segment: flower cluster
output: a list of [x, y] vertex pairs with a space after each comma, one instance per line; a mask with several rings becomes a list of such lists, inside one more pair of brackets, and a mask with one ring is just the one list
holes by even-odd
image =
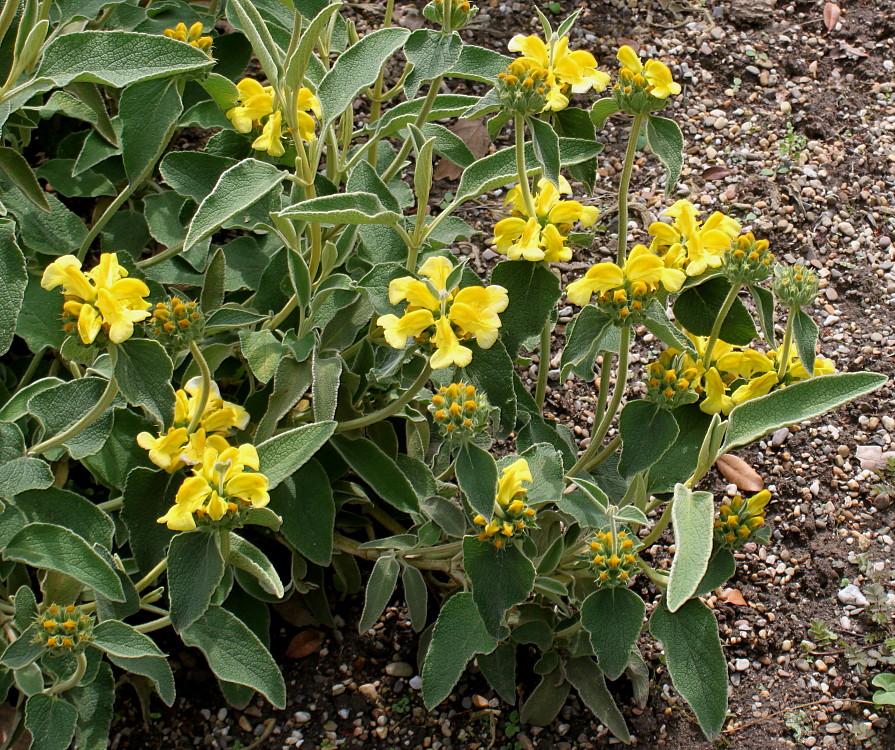
[[543, 177], [538, 182], [538, 190], [533, 199], [535, 215], [530, 215], [523, 199], [521, 188], [517, 186], [508, 191], [504, 205], [512, 205], [512, 216], [499, 221], [494, 228], [494, 238], [497, 251], [513, 260], [558, 262], [571, 260], [573, 251], [565, 245], [573, 225], [578, 221], [585, 228], [595, 223], [600, 212], [594, 207], [587, 207], [575, 200], [562, 200], [560, 195], [572, 195], [571, 186], [564, 177], [560, 177], [558, 186]]
[[203, 444], [213, 436], [224, 438], [236, 431], [245, 429], [249, 422], [250, 416], [244, 408], [236, 404], [223, 400], [216, 382], [211, 382], [207, 401], [198, 421], [198, 427], [192, 435], [188, 434], [188, 427], [200, 406], [202, 385], [200, 377], [194, 377], [185, 384], [184, 388], [175, 391], [175, 412], [173, 425], [163, 434], [156, 437], [147, 432], [140, 432], [137, 437], [138, 445], [149, 452], [149, 459], [157, 466], [171, 473], [187, 465], [196, 464], [201, 461]]
[[590, 561], [595, 570], [598, 583], [604, 586], [627, 586], [630, 579], [636, 572], [638, 567], [634, 553], [634, 540], [627, 532], [621, 531], [614, 535], [611, 531], [600, 531], [589, 545], [590, 550], [593, 555]]
[[499, 73], [496, 88], [498, 98], [504, 110], [511, 115], [525, 115], [538, 113], [550, 108], [547, 97], [552, 90], [548, 85], [548, 71], [530, 58], [518, 58], [509, 64], [504, 72]]
[[444, 438], [451, 440], [469, 440], [487, 427], [490, 410], [490, 406], [484, 393], [479, 393], [473, 385], [460, 382], [440, 387], [432, 397], [429, 409]]
[[702, 224], [698, 220], [699, 215], [692, 203], [686, 200], [679, 200], [665, 211], [665, 215], [674, 219], [670, 224], [658, 221], [651, 224], [647, 230], [653, 238], [650, 248], [656, 252], [665, 251], [670, 265], [685, 271], [688, 277], [700, 276], [709, 268], [717, 268], [721, 266], [733, 240], [739, 235], [741, 227], [737, 221], [716, 211]]
[[769, 490], [763, 490], [746, 500], [737, 494], [728, 504], [722, 504], [719, 510], [719, 519], [714, 522], [714, 535], [716, 544], [720, 547], [731, 549], [737, 549], [743, 546], [765, 522], [764, 510], [771, 496]]
[[433, 344], [435, 349], [430, 358], [430, 365], [434, 370], [454, 365], [465, 368], [472, 360], [472, 350], [460, 343], [473, 337], [482, 349], [490, 348], [496, 341], [501, 323], [498, 314], [505, 310], [509, 301], [506, 289], [498, 285], [482, 286], [477, 285], [447, 290], [449, 279], [454, 267], [450, 260], [441, 256], [433, 256], [426, 260], [419, 269], [419, 275], [426, 277], [426, 281], [408, 276], [392, 280], [389, 285], [389, 302], [394, 305], [407, 301], [406, 311], [400, 318], [393, 314], [381, 315], [377, 320], [389, 345], [396, 349], [404, 349], [409, 338]]
[[192, 340], [197, 340], [201, 338], [204, 330], [204, 318], [196, 302], [173, 297], [169, 300], [157, 303], [151, 312], [151, 316], [146, 323], [148, 334], [165, 345], [176, 350], [182, 349]]
[[[568, 106], [570, 94], [586, 93], [591, 90], [603, 91], [609, 83], [609, 75], [596, 69], [597, 62], [591, 53], [583, 50], [570, 51], [568, 36], [550, 39], [547, 43], [536, 35], [525, 36], [520, 34], [513, 37], [508, 44], [510, 51], [522, 53], [517, 60], [523, 68], [526, 75], [520, 79], [524, 87], [526, 79], [530, 79], [534, 88], [534, 71], [545, 87], [543, 110], [558, 111]], [[507, 75], [520, 77], [517, 73], [508, 71]]]
[[36, 632], [34, 638], [34, 642], [53, 650], [80, 651], [86, 643], [92, 639], [94, 621], [92, 616], [83, 612], [80, 606], [68, 605], [63, 607], [56, 604], [52, 604], [36, 617]]
[[642, 63], [638, 55], [630, 46], [624, 45], [618, 50], [617, 58], [621, 64], [617, 82], [613, 89], [613, 95], [620, 109], [633, 115], [645, 114], [651, 111], [664, 107], [669, 96], [681, 93], [681, 85], [676, 83], [669, 68], [662, 62], [652, 59]]
[[[283, 156], [286, 152], [282, 142], [284, 136], [283, 111], [276, 107], [273, 86], [262, 86], [256, 79], [244, 78], [236, 85], [239, 92], [239, 104], [227, 111], [226, 115], [238, 132], [248, 134], [258, 127], [263, 128], [252, 144], [253, 149], [266, 152], [273, 157]], [[319, 99], [308, 89], [302, 86], [296, 98], [294, 115], [300, 138], [309, 144], [315, 137], [316, 123], [311, 112], [319, 119], [322, 115]]]
[[204, 51], [208, 51], [214, 42], [211, 37], [202, 35], [203, 27], [202, 23], [197, 21], [187, 29], [186, 25], [182, 22], [178, 23], [173, 29], [167, 29], [163, 31], [163, 35], [172, 39], [187, 43]]
[[63, 311], [64, 329], [68, 334], [76, 331], [84, 344], [93, 344], [102, 330], [112, 343], [119, 344], [133, 336], [134, 323], [148, 318], [150, 303], [143, 298], [149, 295], [149, 290], [143, 280], [128, 278], [128, 271], [118, 264], [116, 253], [103, 253], [97, 265], [85, 274], [81, 269], [81, 261], [73, 255], [63, 255], [51, 263], [44, 271], [40, 285], [48, 291], [61, 286], [64, 297]]
[[777, 263], [774, 270], [773, 290], [775, 295], [782, 305], [789, 308], [801, 307], [812, 303], [816, 297], [819, 284], [818, 276], [814, 271], [802, 265], [786, 266]]
[[581, 306], [588, 304], [593, 294], [597, 294], [599, 307], [618, 322], [631, 322], [636, 320], [637, 314], [647, 310], [655, 293], [661, 289], [676, 291], [680, 289], [686, 278], [682, 271], [667, 265], [667, 257], [660, 257], [643, 245], [637, 245], [630, 252], [623, 267], [611, 262], [602, 262], [591, 267], [583, 278], [568, 284], [567, 297], [574, 304]]
[[674, 348], [667, 348], [659, 358], [648, 366], [647, 393], [646, 398], [651, 401], [669, 409], [685, 404], [695, 402], [700, 398], [695, 389], [699, 386], [701, 370], [689, 355]]
[[245, 511], [252, 507], [265, 507], [269, 502], [268, 488], [269, 482], [265, 475], [259, 472], [259, 458], [254, 446], [247, 443], [236, 447], [229, 445], [225, 439], [212, 434], [201, 442], [201, 459], [191, 470], [193, 475], [184, 480], [177, 492], [174, 505], [157, 522], [167, 524], [169, 529], [181, 531], [194, 530], [198, 523], [205, 525], [218, 522], [227, 517], [227, 521], [235, 526], [243, 519]]
[[755, 285], [768, 278], [772, 271], [773, 254], [769, 251], [769, 242], [765, 240], [756, 240], [753, 234], [749, 232], [732, 241], [723, 254], [722, 270], [726, 278], [734, 284], [743, 285]]
[[529, 466], [525, 459], [521, 458], [503, 469], [501, 476], [498, 480], [493, 516], [490, 521], [479, 514], [472, 521], [482, 528], [477, 537], [479, 541], [492, 543], [498, 549], [524, 529], [534, 527], [535, 510], [524, 504], [527, 491], [522, 482], [533, 482]]

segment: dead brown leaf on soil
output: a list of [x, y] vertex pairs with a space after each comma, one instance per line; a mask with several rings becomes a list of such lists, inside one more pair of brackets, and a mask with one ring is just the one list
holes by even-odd
[[758, 492], [765, 488], [764, 480], [746, 461], [732, 454], [725, 454], [717, 459], [716, 464], [720, 471], [727, 481], [736, 485], [739, 490], [747, 492]]
[[324, 639], [324, 632], [314, 629], [308, 629], [298, 633], [294, 636], [286, 650], [286, 656], [289, 658], [298, 659], [306, 657], [317, 651], [322, 644]]

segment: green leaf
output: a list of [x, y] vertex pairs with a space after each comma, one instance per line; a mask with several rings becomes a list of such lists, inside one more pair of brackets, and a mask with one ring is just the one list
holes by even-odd
[[[703, 283], [685, 290], [679, 295], [673, 306], [674, 313], [677, 320], [686, 330], [695, 335], [702, 336], [710, 335], [714, 324], [730, 288], [730, 283], [722, 277], [714, 277]], [[749, 346], [758, 335], [752, 317], [738, 297], [730, 309], [721, 327], [720, 339], [736, 346]]]
[[279, 362], [273, 380], [273, 387], [269, 394], [267, 410], [259, 422], [255, 432], [255, 442], [261, 442], [265, 440], [275, 432], [277, 423], [294, 407], [305, 394], [311, 383], [311, 364], [308, 360], [298, 363], [290, 356], [284, 356]]
[[363, 610], [358, 623], [358, 632], [362, 635], [372, 628], [382, 614], [395, 591], [400, 565], [393, 556], [382, 556], [377, 559], [367, 583]]
[[[280, 67], [282, 60], [282, 51], [274, 40], [264, 18], [251, 0], [233, 0], [228, 6], [228, 20], [236, 27], [242, 31], [251, 43], [254, 52], [264, 72], [275, 88], [279, 85]], [[230, 10], [236, 17], [231, 15]]]
[[334, 13], [338, 12], [341, 6], [338, 2], [327, 5], [327, 0], [323, 0], [318, 11], [309, 16], [311, 23], [304, 29], [299, 41], [285, 63], [285, 74], [284, 81], [287, 88], [298, 89], [302, 84], [302, 79], [307, 70], [309, 62], [319, 38]]
[[774, 331], [774, 306], [775, 306], [773, 294], [768, 290], [762, 287], [754, 285], [748, 285], [748, 289], [755, 303], [757, 313], [762, 333], [766, 341], [772, 349], [776, 349], [777, 347]]
[[489, 49], [470, 44], [464, 44], [458, 60], [451, 70], [446, 73], [447, 77], [457, 77], [492, 84], [496, 82], [499, 73], [504, 72], [508, 64], [512, 62], [512, 58]]
[[500, 409], [499, 427], [500, 433], [504, 435], [512, 431], [517, 419], [517, 401], [513, 386], [514, 380], [513, 362], [503, 344], [499, 340], [486, 351], [475, 345], [472, 362], [464, 369], [476, 386], [485, 392], [491, 405]]
[[667, 607], [672, 612], [678, 611], [687, 600], [694, 594], [707, 569], [712, 550], [714, 511], [713, 495], [709, 492], [693, 491], [681, 483], [675, 486], [671, 516], [674, 532], [676, 548], [668, 580], [667, 597]]
[[654, 154], [660, 159], [667, 171], [665, 186], [665, 194], [666, 198], [672, 195], [676, 186], [683, 164], [683, 153], [684, 145], [683, 136], [677, 123], [669, 119], [650, 114], [647, 118], [647, 126], [646, 130], [647, 140]]
[[405, 601], [407, 606], [413, 631], [418, 633], [424, 629], [427, 618], [428, 600], [428, 591], [426, 582], [420, 570], [410, 565], [404, 565], [401, 575]]
[[188, 251], [229, 221], [258, 201], [279, 185], [285, 178], [287, 173], [273, 165], [250, 158], [236, 164], [223, 172], [211, 192], [203, 199], [191, 221], [184, 244], [184, 252]]
[[339, 56], [334, 64], [320, 82], [317, 91], [324, 117], [322, 127], [326, 127], [348, 109], [361, 90], [374, 82], [381, 67], [404, 43], [410, 34], [408, 29], [392, 27], [380, 29], [365, 36]]
[[183, 635], [186, 629], [204, 615], [209, 606], [214, 592], [224, 574], [225, 562], [222, 556], [218, 534], [213, 532], [189, 531], [178, 534], [172, 538], [168, 550], [167, 578], [171, 621], [175, 631]]
[[217, 309], [223, 304], [226, 282], [226, 259], [223, 248], [217, 248], [208, 264], [205, 274], [205, 279], [200, 296], [200, 306], [203, 312], [207, 314]]
[[141, 81], [203, 71], [214, 65], [215, 60], [197, 48], [159, 34], [145, 34], [132, 32], [103, 30], [74, 32], [58, 36], [47, 45], [37, 77], [49, 79], [55, 87], [62, 87], [74, 82], [84, 81], [109, 85], [118, 88]]
[[174, 533], [163, 524], [157, 523], [157, 519], [165, 514], [174, 501], [176, 492], [182, 480], [179, 476], [173, 476], [161, 470], [139, 467], [129, 472], [123, 490], [123, 505], [119, 516], [127, 529], [129, 545], [141, 572], [146, 573], [164, 558], [167, 545]]
[[510, 642], [501, 643], [491, 654], [478, 655], [477, 662], [480, 670], [489, 684], [505, 702], [511, 705], [516, 704], [516, 645]]
[[151, 638], [137, 630], [132, 626], [117, 620], [105, 620], [97, 625], [93, 631], [93, 638], [90, 645], [100, 649], [109, 654], [124, 658], [137, 658], [147, 656], [155, 656], [164, 657], [163, 653]]
[[694, 597], [703, 596], [720, 587], [736, 573], [736, 562], [731, 551], [727, 549], [715, 549], [710, 558], [706, 572], [693, 595]]
[[47, 212], [51, 210], [46, 194], [40, 186], [34, 173], [26, 160], [20, 153], [9, 147], [0, 147], [0, 169], [13, 184], [21, 191], [22, 195], [42, 211]]
[[175, 698], [175, 684], [171, 668], [166, 657], [162, 656], [144, 656], [132, 658], [119, 657], [113, 654], [108, 654], [109, 660], [118, 667], [129, 672], [147, 677], [154, 683], [155, 688], [163, 702], [168, 706], [172, 706]]
[[21, 669], [34, 662], [45, 653], [45, 646], [33, 640], [36, 635], [36, 625], [34, 625], [32, 615], [30, 626], [24, 629], [17, 639], [8, 644], [0, 657], [0, 664], [10, 669]]
[[534, 153], [544, 177], [554, 184], [558, 184], [560, 173], [560, 162], [559, 137], [549, 123], [531, 116], [527, 120], [532, 136], [532, 145]]
[[30, 457], [18, 457], [0, 466], [0, 498], [9, 498], [29, 490], [41, 490], [49, 487], [55, 482], [55, 477], [49, 464], [42, 460]]
[[120, 581], [115, 571], [104, 558], [95, 551], [84, 539], [68, 529], [53, 524], [32, 523], [25, 526], [10, 539], [2, 553], [3, 559], [26, 563], [38, 568], [57, 571], [71, 577], [105, 597], [116, 602], [125, 602], [125, 595]]
[[235, 84], [229, 79], [222, 75], [212, 72], [199, 82], [212, 99], [215, 104], [219, 109], [224, 110], [228, 109], [234, 106], [239, 98], [239, 91]]
[[745, 402], [731, 411], [725, 442], [719, 453], [726, 453], [736, 447], [747, 445], [779, 428], [810, 419], [876, 390], [888, 381], [885, 375], [868, 372], [857, 372], [826, 375], [799, 382], [761, 397]]
[[[490, 190], [503, 186], [518, 179], [514, 148], [507, 148], [478, 160], [465, 169], [461, 177], [452, 205], [457, 205]], [[563, 167], [578, 164], [594, 157], [602, 150], [603, 144], [584, 139], [559, 138], [559, 150]], [[525, 156], [526, 174], [530, 176], [540, 171], [541, 167], [537, 160], [532, 144], [528, 143], [525, 147]]]
[[[619, 343], [617, 330], [609, 317], [594, 306], [588, 304], [575, 316], [566, 328], [566, 339], [561, 356], [560, 377], [561, 382], [565, 382], [570, 372], [587, 381], [593, 380], [594, 374], [593, 365], [600, 352], [613, 343], [617, 351]], [[616, 340], [609, 343], [610, 337]]]
[[678, 425], [673, 415], [667, 410], [654, 403], [643, 400], [630, 401], [623, 407], [619, 420], [619, 430], [622, 441], [622, 449], [619, 465], [619, 471], [622, 476], [628, 478], [653, 466], [674, 444], [678, 436]]
[[74, 492], [53, 487], [45, 489], [23, 492], [15, 497], [15, 505], [19, 511], [23, 513], [28, 522], [49, 523], [64, 527], [72, 531], [91, 544], [98, 544], [111, 551], [116, 526], [110, 516], [88, 499]]
[[182, 104], [176, 81], [169, 79], [155, 79], [128, 86], [122, 93], [119, 104], [119, 115], [121, 122], [121, 133], [120, 137], [123, 163], [128, 180], [133, 184], [163, 154], [168, 145], [182, 111]]
[[591, 120], [597, 130], [604, 129], [606, 121], [611, 115], [620, 111], [617, 103], [614, 98], [608, 97], [596, 101], [591, 108], [590, 115]]
[[334, 419], [337, 406], [337, 397], [343, 364], [341, 357], [320, 357], [315, 350], [312, 357], [312, 400], [315, 419], [319, 421]]
[[273, 565], [264, 553], [257, 547], [235, 533], [230, 533], [230, 552], [227, 562], [235, 567], [247, 572], [257, 579], [264, 591], [280, 599], [284, 597], [284, 587], [279, 575]]
[[163, 347], [156, 341], [145, 339], [129, 339], [117, 347], [118, 354], [114, 370], [120, 392], [132, 405], [144, 407], [163, 427], [170, 426], [174, 417], [175, 394], [170, 382], [173, 375], [173, 363]]
[[75, 732], [78, 713], [74, 706], [64, 700], [42, 693], [28, 697], [25, 707], [25, 725], [32, 735], [33, 747], [42, 750], [65, 750], [69, 747]]
[[342, 435], [336, 435], [331, 439], [331, 444], [356, 474], [373, 489], [376, 494], [398, 510], [406, 512], [415, 512], [419, 510], [418, 500], [408, 480], [394, 460], [374, 443], [366, 438], [351, 440]]
[[456, 458], [455, 475], [459, 486], [473, 510], [488, 520], [492, 518], [497, 485], [498, 475], [496, 462], [489, 452], [471, 443], [466, 443], [461, 448]]
[[674, 444], [650, 470], [648, 486], [648, 491], [652, 494], [671, 492], [677, 483], [685, 481], [691, 474], [696, 464], [702, 444], [711, 421], [712, 417], [701, 411], [697, 405], [690, 404], [676, 408], [671, 411], [678, 425], [678, 436]]
[[104, 195], [115, 195], [116, 191], [111, 181], [104, 175], [94, 171], [87, 171], [74, 175], [75, 160], [69, 159], [51, 159], [40, 166], [36, 171], [37, 176], [47, 181], [57, 193], [69, 197], [96, 197]]
[[195, 646], [204, 653], [213, 672], [221, 680], [247, 686], [261, 693], [277, 708], [282, 709], [286, 704], [285, 684], [279, 669], [268, 651], [254, 633], [240, 620], [228, 611], [217, 606], [211, 606], [204, 615], [180, 634], [186, 646]]
[[71, 690], [67, 695], [73, 700], [78, 712], [75, 740], [75, 750], [106, 750], [114, 711], [115, 683], [111, 667], [107, 664], [100, 664], [95, 678], [88, 684]]
[[816, 348], [818, 337], [818, 328], [813, 319], [800, 308], [796, 307], [791, 310], [789, 314], [794, 315], [793, 326], [793, 337], [799, 359], [809, 376], [814, 377], [814, 364], [816, 356]]
[[239, 163], [233, 159], [202, 152], [190, 151], [175, 151], [166, 155], [160, 163], [159, 171], [164, 180], [179, 195], [190, 198], [199, 203], [209, 195], [224, 172]]
[[489, 634], [473, 601], [471, 592], [457, 593], [445, 603], [434, 626], [422, 670], [422, 693], [425, 705], [430, 710], [446, 699], [460, 678], [470, 660], [477, 654], [488, 654], [496, 648], [497, 640]]
[[422, 133], [428, 138], [435, 137], [434, 149], [436, 153], [447, 158], [460, 167], [466, 167], [475, 161], [475, 157], [464, 140], [443, 126], [436, 123], [430, 122], [423, 126]]
[[301, 426], [279, 434], [265, 441], [257, 446], [261, 472], [269, 479], [269, 489], [274, 489], [281, 481], [295, 472], [305, 464], [330, 437], [333, 433], [336, 425], [335, 421], [325, 421]]
[[559, 713], [566, 701], [571, 688], [562, 670], [558, 668], [545, 675], [522, 705], [519, 713], [521, 722], [538, 726], [546, 726], [552, 723]]
[[491, 283], [505, 287], [509, 296], [508, 308], [501, 315], [501, 338], [511, 356], [515, 355], [520, 347], [539, 336], [554, 310], [561, 293], [558, 279], [544, 264], [507, 260], [498, 264], [492, 273]]
[[279, 213], [281, 217], [297, 220], [318, 222], [329, 225], [350, 224], [372, 224], [395, 225], [400, 221], [400, 214], [385, 207], [375, 194], [362, 192], [349, 192], [305, 200], [282, 209]]
[[630, 732], [623, 717], [605, 684], [603, 673], [589, 657], [567, 658], [565, 665], [566, 677], [578, 693], [582, 701], [610, 730], [614, 736], [627, 745], [631, 742]]
[[664, 305], [656, 301], [647, 309], [643, 322], [648, 330], [661, 341], [669, 346], [683, 351], [694, 352], [692, 342], [672, 323], [667, 314]]
[[715, 614], [699, 599], [690, 599], [674, 614], [670, 613], [661, 600], [650, 618], [650, 631], [654, 637], [661, 641], [665, 652], [666, 661], [673, 686], [689, 704], [695, 713], [701, 728], [710, 739], [717, 738], [723, 726], [727, 711], [727, 667], [721, 647]]
[[488, 632], [495, 637], [500, 636], [506, 611], [527, 599], [531, 593], [535, 578], [535, 570], [531, 562], [517, 546], [509, 544], [500, 550], [489, 541], [481, 542], [474, 536], [467, 536], [463, 542], [463, 564], [471, 582], [473, 599]]
[[280, 341], [274, 333], [269, 330], [254, 331], [242, 330], [239, 334], [241, 352], [256, 379], [266, 385], [275, 374], [280, 363], [289, 351], [288, 347]]
[[460, 36], [455, 31], [449, 34], [429, 29], [419, 29], [410, 34], [404, 43], [404, 54], [407, 60], [413, 67], [405, 80], [404, 88], [406, 97], [410, 99], [415, 98], [423, 82], [432, 80], [448, 71], [459, 61], [464, 45]]
[[581, 607], [581, 622], [590, 637], [590, 641], [602, 671], [611, 680], [618, 679], [627, 666], [630, 654], [642, 630], [645, 607], [642, 598], [629, 588], [613, 587], [600, 589], [589, 595]]

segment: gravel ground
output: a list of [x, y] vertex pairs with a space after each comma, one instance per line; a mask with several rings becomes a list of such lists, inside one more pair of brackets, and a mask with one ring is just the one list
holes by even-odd
[[[893, 375], [895, 346], [895, 201], [894, 2], [843, 2], [839, 26], [828, 34], [823, 19], [824, 2], [726, 1], [694, 6], [679, 0], [648, 1], [598, 4], [561, 2], [562, 15], [584, 6], [572, 45], [590, 48], [609, 70], [617, 44], [630, 43], [669, 63], [685, 88], [666, 113], [681, 124], [688, 148], [678, 192], [708, 211], [724, 209], [770, 243], [778, 257], [813, 264], [822, 278], [821, 296], [812, 313], [820, 326], [823, 351], [842, 370], [870, 369]], [[774, 496], [768, 512], [774, 531], [771, 546], [740, 552], [738, 572], [721, 596], [707, 600], [718, 616], [731, 674], [731, 714], [722, 745], [740, 750], [793, 747], [895, 748], [895, 728], [888, 713], [869, 704], [869, 679], [890, 666], [882, 640], [895, 635], [895, 516], [887, 498], [872, 496], [873, 475], [857, 459], [874, 448], [891, 451], [894, 427], [891, 384], [872, 396], [813, 422], [782, 430], [740, 455], [763, 476]], [[606, 748], [617, 744], [573, 697], [551, 727], [520, 727], [513, 707], [500, 702], [473, 669], [442, 706], [426, 712], [419, 695], [414, 636], [402, 608], [389, 609], [372, 632], [356, 635], [357, 601], [339, 602], [335, 629], [323, 626], [296, 602], [275, 619], [274, 652], [281, 659], [291, 694], [287, 712], [273, 712], [259, 703], [240, 711], [226, 707], [208, 672], [190, 651], [177, 655], [181, 697], [169, 712], [153, 698], [151, 721], [144, 725], [134, 693], [122, 689], [112, 748], [331, 748], [557, 748]], [[624, 679], [614, 686], [640, 748], [709, 749], [688, 711], [671, 689], [658, 654], [642, 643], [657, 681], [644, 710], [633, 707]], [[548, 408], [586, 445], [596, 399], [592, 383], [550, 381]], [[490, 0], [468, 35], [473, 42], [500, 49], [530, 15], [530, 5]], [[642, 221], [663, 211], [662, 173], [654, 157], [645, 156], [635, 169], [631, 241], [643, 241]], [[621, 168], [625, 133], [609, 128], [601, 164], [606, 190], [596, 190], [591, 202], [607, 209]], [[609, 253], [614, 225], [609, 217], [593, 253], [579, 255], [563, 269], [566, 282]], [[501, 197], [485, 195], [463, 218], [487, 230], [500, 215]], [[484, 234], [459, 249], [483, 269], [494, 263]], [[654, 355], [647, 335], [632, 365], [638, 369]], [[562, 307], [555, 345], [557, 354], [571, 309]], [[721, 494], [732, 490], [718, 474], [709, 488]], [[358, 16], [375, 18], [379, 6], [359, 5]], [[406, 5], [401, 16], [410, 25], [419, 14]]]

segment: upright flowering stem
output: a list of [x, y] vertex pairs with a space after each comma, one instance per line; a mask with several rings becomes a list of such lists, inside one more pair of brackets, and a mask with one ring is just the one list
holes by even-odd
[[[614, 391], [608, 407], [599, 425], [591, 435], [591, 442], [586, 450], [569, 471], [568, 476], [573, 477], [579, 471], [588, 469], [601, 452], [600, 448], [618, 410], [627, 384], [631, 325], [625, 325], [620, 328], [620, 343], [616, 383]], [[608, 366], [604, 358], [604, 367]]]
[[540, 340], [538, 372], [535, 399], [540, 409], [543, 409], [546, 397], [546, 390], [551, 351], [551, 334], [553, 330], [552, 319], [549, 317], [541, 333]]
[[[105, 389], [94, 406], [76, 422], [59, 434], [40, 443], [27, 451], [29, 456], [39, 455], [51, 449], [64, 444], [81, 433], [102, 416], [112, 404], [118, 392], [118, 384], [113, 373]], [[116, 349], [112, 346], [109, 351], [114, 367]]]
[[726, 318], [741, 288], [741, 284], [732, 284], [730, 289], [721, 307], [715, 321], [709, 338], [706, 344], [702, 363], [705, 368], [709, 368], [711, 365], [713, 350], [719, 338], [721, 329]]
[[525, 159], [525, 145], [524, 120], [522, 115], [515, 115], [514, 120], [515, 149], [516, 163], [520, 190], [528, 215], [535, 218], [537, 214], [535, 207], [528, 180]]
[[191, 419], [187, 429], [187, 435], [192, 434], [197, 428], [204, 413], [207, 406], [211, 388], [211, 375], [209, 367], [199, 347], [194, 340], [191, 339], [189, 344], [192, 355], [200, 371], [202, 380], [199, 399], [196, 405], [196, 410]]
[[[429, 90], [414, 124], [418, 127], [424, 125], [434, 105], [443, 77], [444, 76], [438, 76], [430, 82]], [[397, 174], [410, 151], [414, 141], [408, 137], [385, 172], [381, 176], [382, 180], [387, 183]]]
[[628, 198], [629, 186], [636, 154], [637, 143], [642, 124], [645, 115], [635, 115], [630, 134], [619, 188], [618, 203], [618, 231], [616, 264], [623, 266], [626, 256], [627, 244]]
[[414, 398], [420, 389], [424, 386], [432, 372], [432, 366], [427, 362], [423, 370], [411, 386], [404, 391], [399, 398], [377, 411], [359, 418], [339, 423], [335, 432], [343, 432], [362, 428], [380, 421], [389, 417], [396, 413]]
[[789, 311], [785, 332], [781, 347], [779, 351], [780, 353], [778, 364], [778, 381], [782, 381], [787, 372], [789, 363], [789, 358], [792, 344], [794, 321], [799, 310], [797, 307], [792, 307]]
[[168, 562], [166, 557], [161, 560], [156, 566], [139, 581], [135, 585], [135, 589], [138, 593], [144, 590], [152, 584], [167, 568]]
[[70, 677], [63, 681], [58, 683], [50, 688], [47, 693], [51, 695], [60, 694], [65, 692], [70, 689], [77, 687], [86, 672], [87, 665], [87, 661], [83, 652], [75, 653], [76, 664], [76, 668]]

